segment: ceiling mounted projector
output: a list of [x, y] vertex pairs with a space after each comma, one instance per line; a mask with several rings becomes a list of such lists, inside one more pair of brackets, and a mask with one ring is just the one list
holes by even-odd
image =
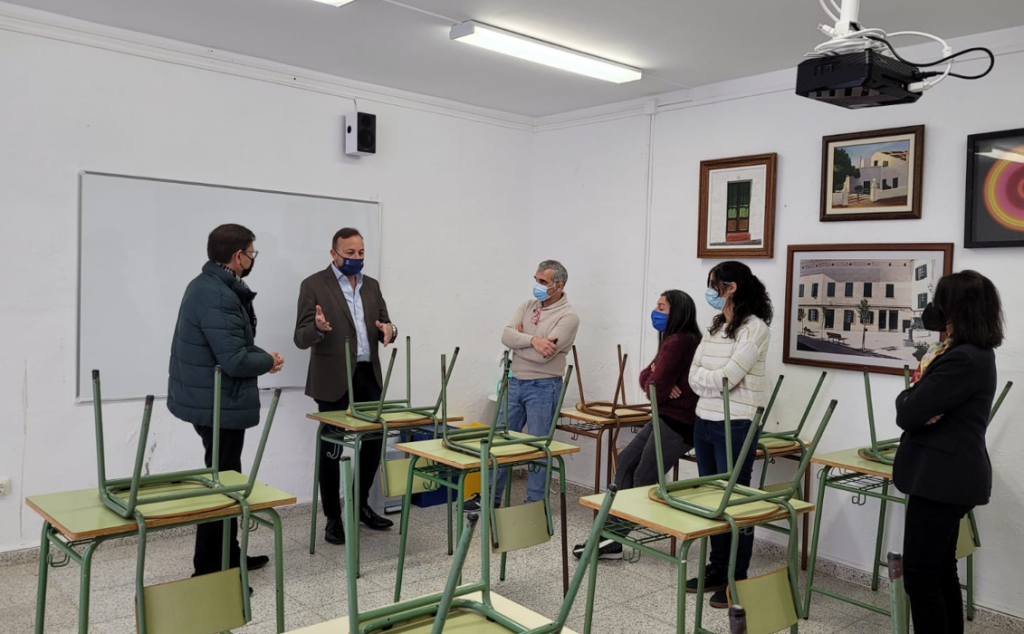
[[[888, 33], [878, 28], [862, 28], [858, 21], [860, 0], [841, 0], [841, 6], [834, 0], [818, 0], [823, 9], [835, 22], [835, 26], [819, 25], [819, 30], [830, 36], [830, 40], [817, 46], [797, 68], [796, 94], [818, 101], [853, 109], [912, 103], [916, 102], [924, 92], [950, 76], [965, 79], [979, 79], [992, 71], [995, 59], [989, 48], [976, 47], [955, 53], [945, 41], [934, 35], [913, 31]], [[944, 57], [933, 62], [917, 63], [902, 58], [888, 38], [905, 35], [929, 38], [941, 44]], [[974, 75], [951, 73], [955, 59], [970, 52], [981, 52], [989, 56], [989, 66], [984, 72]], [[945, 63], [944, 71], [925, 70]], [[830, 8], [829, 4], [839, 13], [838, 17]]]

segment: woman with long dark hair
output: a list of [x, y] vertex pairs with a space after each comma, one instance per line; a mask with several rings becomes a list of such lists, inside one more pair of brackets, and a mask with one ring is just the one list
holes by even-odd
[[945, 340], [931, 349], [923, 358], [910, 386], [896, 398], [897, 423], [904, 431], [893, 465], [894, 484], [907, 496], [903, 557], [905, 589], [910, 599], [914, 630], [931, 634], [962, 634], [964, 630], [962, 597], [956, 558], [960, 520], [974, 507], [989, 503], [993, 475], [984, 437], [997, 385], [994, 349], [1003, 343], [1003, 317], [999, 293], [991, 281], [977, 272], [968, 270], [940, 278], [933, 300], [921, 315], [926, 329], [947, 334]]
[[[732, 460], [742, 463], [738, 484], [749, 486], [756, 452], [756, 442], [751, 445], [746, 456], [738, 455], [757, 409], [765, 404], [765, 362], [770, 341], [770, 325], [773, 314], [772, 304], [764, 285], [744, 263], [725, 260], [709, 272], [706, 299], [710, 305], [721, 312], [716, 315], [695, 354], [689, 375], [689, 384], [698, 397], [694, 430], [694, 441], [699, 474], [703, 476], [727, 472], [728, 468], [724, 418], [723, 379], [728, 379], [731, 421]], [[728, 608], [726, 591], [731, 534], [711, 537], [710, 564], [705, 568], [704, 591], [714, 592], [709, 604], [716, 608]], [[753, 531], [743, 531], [738, 538], [735, 579], [746, 579], [753, 548]], [[687, 581], [687, 592], [697, 592], [698, 578]]]
[[[655, 385], [659, 417], [645, 425], [618, 457], [615, 484], [621, 489], [655, 484], [658, 480], [658, 468], [653, 425], [660, 425], [663, 464], [669, 468], [693, 447], [693, 428], [697, 397], [688, 385], [688, 376], [693, 357], [701, 338], [701, 332], [696, 320], [696, 307], [691, 297], [680, 290], [668, 290], [661, 295], [651, 316], [653, 328], [658, 332], [659, 342], [658, 352], [650, 364], [640, 373], [640, 386], [649, 394], [648, 386]], [[621, 558], [622, 545], [609, 539], [600, 545], [599, 557], [605, 559]], [[574, 548], [574, 554], [579, 557], [586, 545], [581, 543]]]

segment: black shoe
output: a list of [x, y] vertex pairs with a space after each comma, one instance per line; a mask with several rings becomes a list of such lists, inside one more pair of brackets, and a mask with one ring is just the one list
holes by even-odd
[[252, 557], [247, 557], [247, 567], [250, 572], [253, 571], [258, 570], [264, 567], [269, 563], [270, 559], [268, 556], [256, 556]]
[[250, 597], [252, 597], [254, 593], [254, 591], [252, 587], [249, 587], [249, 593]]
[[325, 530], [325, 540], [329, 543], [339, 545], [345, 544], [345, 537], [342, 522], [340, 518], [328, 518]]
[[[598, 559], [613, 560], [618, 560], [622, 558], [623, 549], [622, 544], [610, 539], [605, 539], [599, 542]], [[586, 544], [577, 544], [573, 549], [573, 555], [578, 560], [582, 557]]]
[[710, 607], [720, 609], [725, 609], [729, 607], [729, 603], [726, 591], [723, 589], [715, 592], [710, 599], [709, 602]]
[[[704, 584], [704, 592], [722, 592], [724, 597], [724, 591], [728, 583], [727, 574], [727, 569], [710, 563], [705, 569]], [[687, 593], [696, 593], [698, 585], [698, 578], [692, 578], [687, 581], [686, 587]]]
[[362, 506], [360, 513], [360, 521], [372, 530], [382, 531], [387, 530], [393, 527], [393, 522], [377, 514], [374, 510], [367, 506]]
[[[479, 493], [475, 493], [470, 499], [464, 501], [463, 508], [465, 512], [480, 512], [480, 504], [481, 498]], [[494, 508], [500, 508], [501, 504], [500, 499], [494, 503]]]

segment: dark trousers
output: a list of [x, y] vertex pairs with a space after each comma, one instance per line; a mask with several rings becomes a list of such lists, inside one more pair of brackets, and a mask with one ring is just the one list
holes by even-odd
[[[330, 454], [337, 452], [340, 447], [324, 441], [321, 446], [319, 489], [324, 514], [328, 518], [341, 519], [340, 486], [340, 472], [338, 459], [331, 459]], [[374, 439], [361, 441], [360, 460], [360, 486], [359, 497], [360, 507], [365, 506], [379, 467], [383, 440]], [[371, 363], [358, 363], [353, 373], [353, 388], [357, 402], [380, 400], [381, 392]], [[331, 402], [316, 400], [320, 412], [346, 410], [349, 406], [349, 393], [337, 401]]]
[[693, 425], [677, 425], [678, 432], [667, 424], [664, 417], [660, 417], [657, 423], [653, 421], [643, 427], [618, 457], [615, 483], [620, 490], [658, 483], [657, 456], [653, 428], [654, 424], [660, 424], [663, 464], [667, 472], [688, 452], [693, 448]]
[[[223, 521], [214, 521], [197, 525], [194, 559], [195, 576], [220, 571], [222, 551]], [[241, 459], [244, 441], [245, 430], [231, 430], [222, 428], [220, 434], [219, 459], [219, 467], [221, 471], [242, 471]], [[194, 428], [202, 440], [205, 452], [204, 459], [207, 467], [213, 467], [213, 427], [194, 425]], [[229, 567], [238, 567], [240, 560], [240, 548], [237, 536], [237, 520], [233, 518], [230, 522], [230, 546]]]
[[[727, 472], [728, 467], [725, 438], [725, 425], [723, 421], [707, 421], [697, 417], [694, 431], [694, 441], [696, 457], [700, 476], [713, 475]], [[756, 456], [756, 434], [746, 456], [739, 455], [744, 439], [752, 424], [752, 420], [731, 420], [731, 441], [734, 464], [738, 461], [743, 461], [737, 484], [746, 486], [750, 485], [754, 460]], [[736, 580], [747, 579], [747, 573], [752, 555], [754, 538], [753, 528], [739, 530], [735, 576]], [[732, 535], [728, 533], [710, 537], [711, 546], [710, 561], [712, 566], [723, 568], [728, 567]]]
[[910, 600], [914, 631], [929, 634], [963, 634], [964, 628], [962, 594], [957, 568], [956, 553], [960, 522], [972, 507], [938, 502], [911, 495], [907, 501], [904, 538], [904, 585]]

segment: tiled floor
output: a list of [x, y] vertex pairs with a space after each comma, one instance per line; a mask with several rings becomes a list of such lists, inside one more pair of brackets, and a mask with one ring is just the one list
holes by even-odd
[[[675, 633], [675, 567], [647, 556], [635, 563], [604, 561], [600, 566], [593, 632], [598, 634]], [[329, 545], [322, 540], [322, 517], [315, 556], [308, 553], [308, 515], [291, 513], [284, 518], [286, 625], [289, 630], [344, 616], [348, 613], [343, 547]], [[100, 547], [94, 560], [89, 632], [114, 634], [134, 632], [134, 546]], [[561, 605], [560, 555], [557, 537], [545, 545], [510, 554], [508, 580], [497, 581], [497, 558], [492, 558], [495, 591], [549, 617], [555, 617]], [[444, 506], [427, 509], [414, 508], [403, 592], [403, 599], [441, 590], [449, 564], [444, 533]], [[363, 573], [359, 581], [361, 611], [391, 602], [393, 592], [398, 539], [397, 530], [380, 534], [363, 529], [361, 536]], [[35, 609], [37, 563], [23, 563], [0, 568], [0, 630], [6, 634], [31, 633]], [[813, 601], [811, 619], [800, 623], [800, 632], [807, 634], [887, 634], [891, 631], [885, 618], [818, 594]], [[46, 632], [56, 634], [77, 633], [78, 567], [73, 565], [50, 571]], [[184, 535], [152, 540], [147, 551], [147, 584], [179, 579], [190, 575], [193, 537]], [[273, 572], [271, 565], [250, 575], [254, 590], [252, 622], [238, 633], [265, 634], [275, 633]], [[887, 605], [888, 595], [819, 574], [820, 584], [878, 605]], [[584, 539], [593, 515], [569, 495], [569, 546]], [[264, 528], [251, 534], [251, 554], [271, 554], [272, 535]], [[759, 549], [750, 574], [758, 574], [780, 567], [783, 563]], [[722, 610], [706, 609], [705, 626], [719, 633], [728, 631]], [[570, 615], [567, 626], [582, 633], [584, 596], [581, 592]], [[467, 559], [465, 581], [479, 578], [478, 541]], [[968, 634], [996, 634], [1007, 631], [987, 625], [967, 623]], [[687, 597], [687, 620], [692, 626], [694, 595]], [[514, 485], [521, 490], [524, 483], [517, 479]]]

